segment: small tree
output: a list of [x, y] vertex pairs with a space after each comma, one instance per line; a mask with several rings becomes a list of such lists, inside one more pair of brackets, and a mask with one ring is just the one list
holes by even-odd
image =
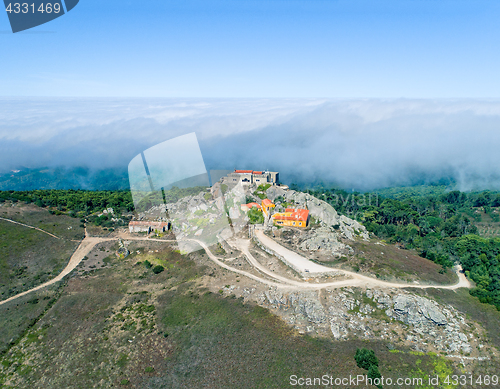
[[[367, 377], [373, 380], [373, 382], [376, 378], [380, 379], [381, 378], [381, 374], [379, 371], [378, 367], [372, 364], [368, 370], [368, 372]], [[378, 384], [379, 385], [375, 385], [380, 389], [382, 389], [382, 384], [381, 386], [380, 380]]]
[[[367, 377], [373, 380], [377, 378], [382, 378], [378, 368], [378, 360], [373, 350], [371, 350], [364, 348], [360, 348], [362, 349], [357, 349], [355, 356], [356, 361], [358, 366], [359, 367], [368, 371]], [[381, 382], [376, 386], [380, 389], [382, 389]]]
[[355, 359], [357, 363], [358, 367], [368, 370], [372, 365], [374, 366], [378, 366], [378, 360], [373, 350], [371, 350], [364, 348], [360, 348], [362, 349], [357, 349], [355, 356]]
[[156, 266], [151, 270], [156, 274], [158, 274], [164, 271], [164, 267], [160, 265], [158, 265]]
[[253, 224], [260, 224], [264, 223], [264, 217], [261, 211], [256, 208], [251, 208], [248, 212], [247, 214], [249, 218], [250, 223]]

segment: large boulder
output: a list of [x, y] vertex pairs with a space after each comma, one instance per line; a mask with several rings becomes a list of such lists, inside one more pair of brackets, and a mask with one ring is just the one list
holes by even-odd
[[328, 227], [319, 227], [319, 228], [308, 231], [304, 237], [304, 240], [300, 243], [299, 248], [305, 251], [316, 251], [321, 250], [331, 252], [335, 256], [340, 256], [352, 250], [351, 248], [338, 240], [338, 235]]
[[314, 218], [324, 227], [333, 227], [346, 238], [353, 241], [357, 235], [367, 241], [369, 237], [365, 227], [358, 222], [343, 215], [339, 215], [335, 209], [330, 204], [307, 193], [299, 192], [292, 190], [285, 191], [279, 188], [271, 187], [266, 192], [269, 198], [273, 200], [278, 196], [282, 196], [286, 202], [293, 204], [294, 207], [301, 208], [306, 208], [310, 211], [310, 216]]
[[445, 316], [440, 310], [438, 305], [430, 300], [417, 296], [399, 294], [394, 300], [394, 311], [396, 318], [397, 318], [407, 324], [417, 325], [427, 321], [436, 325], [447, 325], [447, 320]]

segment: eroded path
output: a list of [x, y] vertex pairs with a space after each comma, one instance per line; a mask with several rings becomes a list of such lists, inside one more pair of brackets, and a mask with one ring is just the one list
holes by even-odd
[[[424, 285], [401, 283], [391, 283], [341, 269], [328, 267], [311, 262], [306, 258], [282, 246], [267, 236], [261, 230], [254, 233], [262, 244], [285, 259], [297, 269], [303, 269], [303, 272], [328, 274], [333, 272], [342, 273], [350, 278], [343, 280], [324, 283], [312, 283], [293, 280], [274, 273], [258, 262], [252, 255], [249, 249], [251, 240], [247, 239], [235, 239], [232, 243], [246, 256], [249, 263], [257, 270], [274, 280], [268, 279], [230, 266], [212, 253], [205, 243], [198, 240], [190, 239], [200, 245], [214, 263], [225, 269], [267, 285], [282, 289], [292, 289], [315, 290], [326, 288], [334, 288], [356, 286], [364, 286], [390, 288], [417, 288], [421, 289], [430, 288], [454, 290], [463, 287], [471, 289], [471, 285], [463, 273], [461, 266], [454, 267], [460, 281], [453, 285]], [[176, 241], [141, 237], [124, 236], [107, 238], [91, 237], [86, 233], [85, 237], [71, 257], [67, 265], [60, 274], [53, 279], [27, 291], [18, 294], [0, 302], [1, 305], [58, 282], [75, 269], [83, 259], [98, 243], [122, 239], [135, 241], [139, 240], [154, 241], [169, 243]], [[59, 239], [58, 237], [38, 228], [13, 221], [9, 219], [0, 218], [29, 228], [33, 228]]]
[[[255, 235], [260, 242], [269, 249], [284, 258], [297, 270], [302, 273], [319, 274], [326, 274], [334, 272], [341, 272], [351, 277], [354, 286], [354, 281], [357, 280], [356, 285], [376, 286], [390, 288], [407, 288], [409, 287], [423, 289], [429, 288], [446, 289], [454, 290], [462, 287], [471, 288], [471, 284], [462, 272], [462, 268], [459, 264], [455, 267], [455, 271], [459, 279], [457, 283], [452, 285], [426, 285], [402, 283], [393, 283], [380, 280], [370, 277], [361, 275], [357, 273], [337, 268], [327, 267], [310, 261], [299, 254], [284, 247], [269, 237], [265, 235], [262, 230], [255, 230]], [[326, 287], [331, 287], [337, 284], [335, 283], [317, 284]]]
[[32, 226], [9, 219], [8, 219], [1, 217], [0, 216], [0, 220], [6, 221], [11, 223], [16, 224], [32, 229], [34, 229], [41, 232], [46, 234], [57, 239], [61, 239], [61, 238], [55, 235], [37, 227]]

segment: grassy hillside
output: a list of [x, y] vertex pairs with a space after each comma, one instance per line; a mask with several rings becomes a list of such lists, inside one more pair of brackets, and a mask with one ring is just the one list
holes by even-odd
[[[393, 346], [381, 341], [339, 341], [299, 334], [266, 309], [231, 296], [210, 293], [204, 286], [210, 282], [212, 270], [197, 264], [205, 254], [199, 251], [184, 257], [163, 243], [139, 242], [129, 244], [131, 255], [119, 260], [114, 254], [116, 242], [97, 247], [64, 283], [0, 306], [0, 387], [11, 388], [212, 388], [290, 388], [290, 375], [301, 377], [320, 377], [325, 374], [340, 377], [367, 373], [355, 365], [354, 356], [357, 348], [366, 347], [374, 350], [380, 362], [379, 371], [386, 377], [423, 377], [429, 374], [460, 374], [444, 356], [413, 352], [409, 350], [392, 350]], [[6, 222], [0, 222], [0, 250], [2, 250], [0, 275], [8, 284], [4, 293], [11, 293], [8, 288], [28, 288], [30, 282], [41, 282], [43, 277], [52, 277], [67, 260], [64, 249], [70, 254], [83, 234], [79, 219], [63, 215], [55, 215], [33, 205], [5, 202], [0, 208], [0, 216], [40, 227], [62, 238], [56, 239], [38, 231]], [[388, 267], [406, 277], [414, 275], [438, 282], [452, 281], [450, 272], [439, 273], [441, 266], [394, 246], [360, 243], [355, 248], [361, 271], [379, 272]], [[498, 332], [500, 312], [480, 303], [466, 291], [455, 292], [430, 290], [417, 293], [429, 293], [443, 302], [454, 305], [485, 326], [494, 345], [500, 346]], [[500, 366], [496, 360], [477, 364], [475, 372], [493, 374]], [[24, 263], [28, 263], [20, 275], [12, 272]]]
[[59, 286], [55, 285], [36, 292], [32, 293], [0, 306], [0, 355], [3, 355], [20, 340], [25, 333], [41, 318], [43, 314], [56, 300]]
[[84, 234], [79, 221], [71, 217], [50, 215], [48, 211], [34, 206], [28, 206], [22, 205], [10, 206], [2, 205], [0, 209], [0, 217], [7, 219], [14, 220], [43, 229], [59, 237], [59, 239], [34, 229], [0, 219], [0, 299], [5, 299], [18, 293], [29, 289], [53, 278], [65, 267]]
[[77, 242], [56, 239], [38, 231], [0, 220], [0, 295], [2, 300], [38, 285], [56, 276], [66, 265], [77, 246]]
[[437, 264], [427, 259], [420, 257], [415, 250], [403, 250], [392, 244], [381, 245], [368, 242], [358, 241], [351, 244], [355, 254], [350, 259], [347, 265], [356, 270], [367, 273], [374, 274], [377, 278], [407, 282], [417, 281], [424, 284], [453, 284], [459, 281], [453, 269], [443, 269]]
[[149, 248], [134, 247], [131, 256], [124, 260], [114, 259], [104, 268], [70, 279], [56, 303], [23, 336], [3, 357], [0, 364], [0, 384], [5, 387], [56, 388], [118, 387], [129, 388], [290, 388], [290, 376], [319, 377], [325, 374], [341, 377], [365, 373], [355, 364], [354, 355], [358, 347], [373, 348], [380, 361], [380, 372], [386, 376], [418, 376], [436, 371], [453, 373], [450, 362], [441, 357], [407, 352], [391, 352], [383, 342], [363, 342], [359, 341], [339, 342], [299, 335], [278, 318], [265, 309], [235, 298], [213, 295], [198, 285], [210, 270], [195, 264], [193, 257], [203, 254], [194, 253], [188, 258], [158, 244], [153, 247], [157, 263], [162, 263], [165, 270], [157, 275], [143, 263], [148, 254], [136, 254]]
[[81, 224], [80, 220], [63, 215], [59, 215], [51, 214], [47, 209], [41, 208], [31, 204], [29, 205], [22, 203], [6, 203], [0, 204], [0, 217], [16, 221], [28, 225], [39, 228], [52, 234], [64, 240], [81, 240], [84, 236], [84, 229]]

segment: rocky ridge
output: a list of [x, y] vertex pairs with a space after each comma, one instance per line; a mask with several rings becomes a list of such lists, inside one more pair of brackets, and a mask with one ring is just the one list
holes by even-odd
[[272, 201], [279, 197], [283, 197], [287, 203], [295, 204], [296, 207], [309, 209], [311, 217], [319, 223], [318, 227], [309, 230], [301, 237], [301, 241], [298, 247], [302, 250], [307, 251], [315, 251], [322, 250], [328, 252], [337, 257], [351, 253], [352, 249], [349, 245], [342, 242], [342, 239], [349, 240], [354, 240], [358, 238], [365, 240], [369, 240], [369, 235], [365, 227], [358, 222], [343, 215], [339, 215], [335, 209], [330, 204], [307, 193], [298, 192], [293, 190], [284, 190], [278, 187], [271, 187], [265, 192]]
[[397, 290], [368, 289], [366, 290], [346, 288], [331, 290], [317, 291], [285, 292], [272, 288], [257, 295], [257, 303], [268, 308], [302, 333], [315, 333], [330, 336], [339, 340], [346, 340], [355, 338], [368, 339], [384, 339], [392, 344], [409, 346], [417, 351], [430, 352], [460, 353], [464, 355], [479, 355], [484, 346], [480, 344], [480, 337], [473, 333], [474, 324], [466, 322], [465, 317], [451, 306], [443, 306], [430, 299]]

